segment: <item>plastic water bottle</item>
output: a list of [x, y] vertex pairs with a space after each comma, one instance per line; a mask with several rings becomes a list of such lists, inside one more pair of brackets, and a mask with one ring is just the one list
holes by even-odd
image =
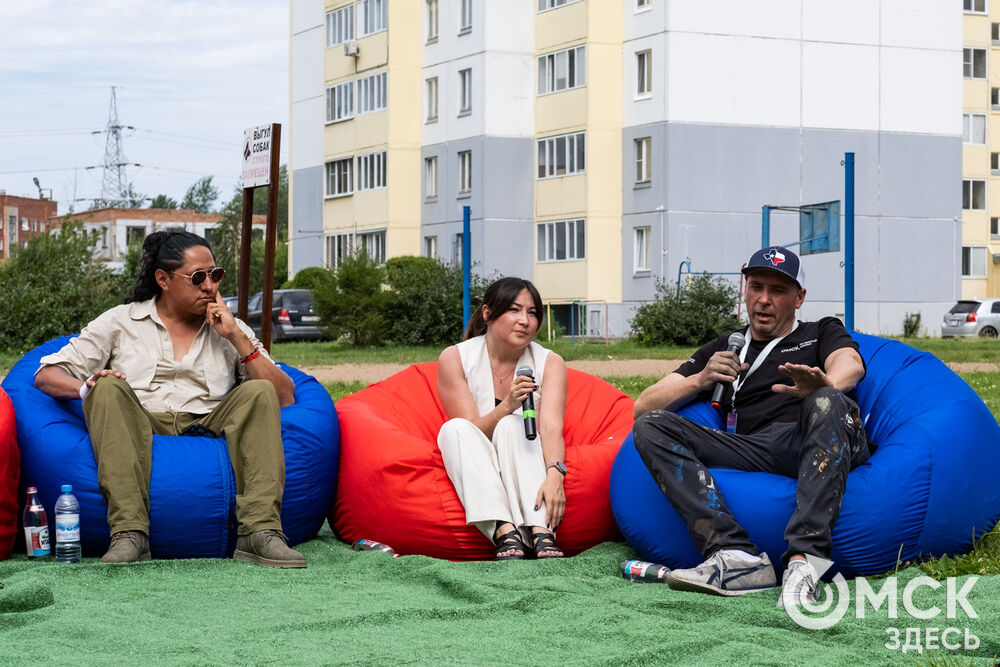
[[81, 563], [82, 557], [80, 538], [80, 507], [76, 498], [72, 493], [72, 485], [61, 485], [62, 494], [57, 500], [55, 507], [56, 538], [55, 561], [63, 563]]
[[37, 487], [27, 487], [27, 500], [23, 517], [27, 557], [33, 559], [47, 557], [50, 553], [49, 529], [46, 512], [37, 495]]
[[395, 557], [399, 557], [399, 555], [388, 545], [375, 541], [367, 539], [362, 539], [355, 541], [352, 545], [352, 549], [357, 551], [376, 550], [384, 552]]
[[638, 583], [665, 583], [665, 576], [671, 571], [668, 567], [655, 563], [637, 560], [629, 560], [621, 563], [619, 567], [620, 575], [627, 580]]

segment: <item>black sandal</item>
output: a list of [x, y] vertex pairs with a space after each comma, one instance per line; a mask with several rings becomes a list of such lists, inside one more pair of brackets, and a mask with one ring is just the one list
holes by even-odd
[[[521, 560], [525, 558], [526, 552], [526, 546], [521, 538], [520, 533], [516, 528], [512, 528], [502, 535], [494, 535], [494, 541], [496, 548], [496, 561], [515, 560]], [[502, 553], [516, 549], [515, 553], [505, 555], [501, 555]]]
[[559, 558], [566, 556], [561, 548], [556, 544], [553, 533], [543, 532], [532, 533], [533, 549], [536, 559]]

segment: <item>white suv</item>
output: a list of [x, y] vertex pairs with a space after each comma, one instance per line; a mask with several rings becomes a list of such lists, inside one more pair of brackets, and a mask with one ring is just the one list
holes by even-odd
[[943, 318], [942, 337], [971, 337], [975, 336], [996, 338], [1000, 329], [1000, 298], [987, 298], [964, 300], [957, 302]]

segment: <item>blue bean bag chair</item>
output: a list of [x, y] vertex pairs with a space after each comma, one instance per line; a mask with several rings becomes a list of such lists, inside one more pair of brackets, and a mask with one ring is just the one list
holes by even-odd
[[[34, 388], [34, 377], [40, 358], [65, 346], [69, 336], [47, 342], [24, 356], [11, 370], [2, 385], [14, 405], [22, 464], [20, 498], [26, 486], [36, 486], [52, 523], [54, 506], [62, 484], [71, 484], [81, 507], [81, 539], [84, 555], [101, 556], [109, 544], [107, 508], [97, 483], [97, 468], [80, 401], [58, 401]], [[225, 439], [187, 436], [154, 436], [150, 500], [150, 544], [155, 558], [227, 557], [234, 551], [237, 534], [235, 511], [235, 483]], [[316, 537], [333, 501], [339, 456], [339, 426], [333, 402], [324, 387], [310, 375], [281, 364], [295, 384], [295, 404], [282, 409], [281, 416], [286, 468], [286, 480], [281, 513], [283, 529], [292, 545]]]
[[[852, 334], [867, 365], [867, 376], [857, 387], [858, 402], [868, 436], [879, 447], [869, 460], [850, 473], [840, 515], [833, 534], [831, 577], [837, 571], [848, 577], [886, 572], [900, 560], [904, 562], [967, 551], [975, 539], [992, 529], [1000, 517], [1000, 426], [975, 391], [934, 356], [895, 341], [862, 334]], [[610, 486], [612, 509], [622, 533], [641, 558], [674, 567], [691, 567], [704, 560], [694, 547], [684, 523], [657, 486], [636, 451], [630, 434], [623, 444], [612, 467]], [[783, 533], [795, 505], [796, 480], [768, 473], [712, 469], [717, 485], [738, 521], [746, 528], [751, 539], [776, 562], [786, 549]], [[700, 424], [721, 429], [721, 418], [706, 402], [688, 404], [680, 413]]]

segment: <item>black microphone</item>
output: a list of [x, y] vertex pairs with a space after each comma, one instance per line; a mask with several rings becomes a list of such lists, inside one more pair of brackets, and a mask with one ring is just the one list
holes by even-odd
[[[522, 406], [522, 414], [524, 421], [525, 435], [528, 440], [533, 440], [537, 438], [536, 423], [536, 416], [533, 398], [533, 391], [525, 397]], [[529, 367], [525, 366], [517, 369], [516, 373], [516, 377], [525, 376], [534, 380], [533, 369]]]
[[[739, 353], [746, 343], [745, 335], [741, 332], [734, 332], [729, 337], [727, 351]], [[723, 392], [727, 383], [722, 382], [718, 382], [713, 392], [711, 400], [712, 408], [719, 409], [721, 405], [721, 400]]]

